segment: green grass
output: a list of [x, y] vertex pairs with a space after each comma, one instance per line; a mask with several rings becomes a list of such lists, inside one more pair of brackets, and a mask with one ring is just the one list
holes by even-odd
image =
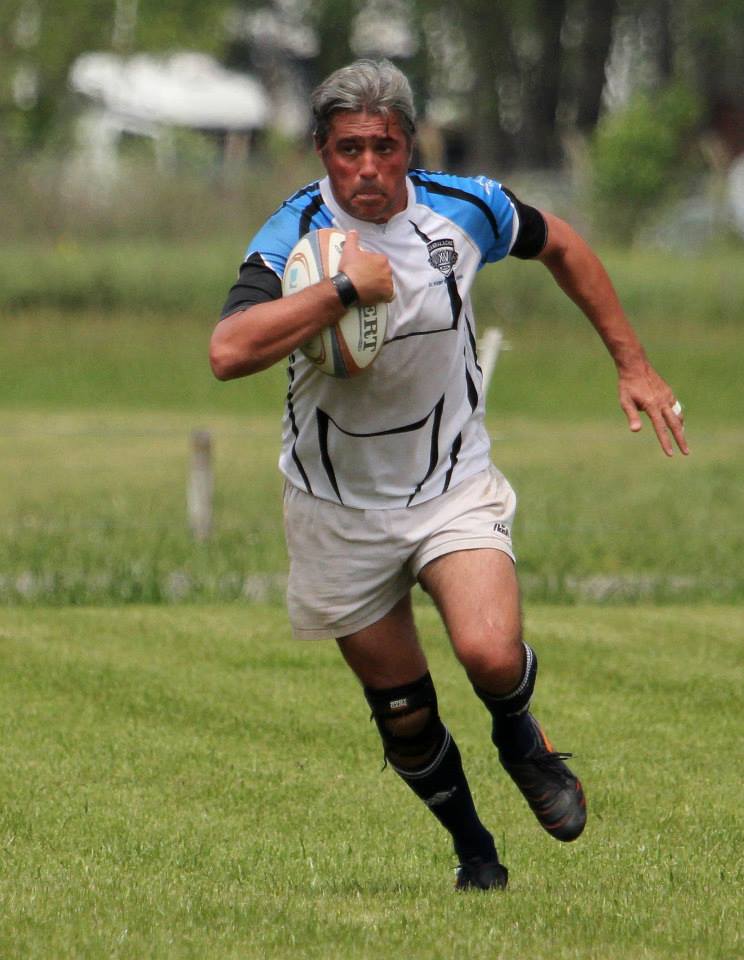
[[[575, 846], [561, 847], [540, 831], [489, 751], [486, 717], [449, 654], [441, 625], [421, 594], [416, 605], [446, 719], [458, 738], [482, 814], [494, 831], [512, 880], [506, 896], [454, 896], [447, 838], [389, 771], [379, 772], [380, 747], [355, 682], [330, 644], [304, 646], [290, 640], [282, 602], [285, 568], [277, 455], [286, 378], [281, 366], [244, 381], [218, 385], [205, 362], [210, 329], [245, 242], [235, 234], [215, 244], [194, 240], [175, 249], [153, 241], [7, 247], [0, 257], [0, 311], [4, 365], [0, 385], [0, 846], [0, 957], [25, 958], [322, 958], [328, 960], [403, 955], [419, 960], [457, 957], [608, 960], [738, 960], [744, 953], [740, 900], [744, 836], [736, 755], [742, 709], [744, 393], [740, 389], [742, 278], [734, 253], [682, 263], [661, 255], [615, 254], [609, 264], [650, 353], [685, 402], [692, 457], [664, 459], [649, 428], [631, 437], [616, 403], [613, 370], [594, 334], [534, 265], [510, 263], [486, 272], [478, 293], [480, 322], [501, 324], [512, 347], [500, 358], [488, 400], [495, 459], [520, 494], [515, 537], [530, 637], [541, 653], [538, 711], [559, 747], [574, 749], [593, 812], [587, 834]], [[186, 526], [185, 496], [190, 432], [209, 428], [215, 443], [215, 531], [208, 543], [195, 545]]]
[[[208, 343], [218, 310], [218, 297], [211, 312], [135, 310], [23, 310], [0, 317], [5, 361], [0, 386], [0, 410], [147, 410], [280, 414], [286, 389], [284, 364], [239, 382], [219, 383], [211, 376], [207, 361]], [[538, 317], [502, 326], [511, 349], [502, 353], [490, 393], [490, 412], [496, 424], [520, 415], [543, 421], [590, 421], [618, 416], [613, 363], [586, 321], [575, 310], [566, 317]], [[739, 425], [744, 419], [744, 393], [740, 388], [741, 329], [734, 322], [710, 326], [688, 322], [674, 327], [650, 321], [637, 324], [651, 357], [676, 388], [686, 404], [693, 433], [696, 426]], [[479, 312], [481, 327], [500, 322], [496, 309]]]
[[[144, 231], [140, 236], [104, 236], [93, 242], [68, 234], [49, 234], [42, 239], [4, 241], [0, 236], [0, 312], [11, 315], [22, 309], [106, 310], [110, 309], [168, 311], [169, 320], [201, 314], [208, 321], [217, 315], [250, 239], [275, 201], [262, 200], [233, 206], [234, 223], [208, 236], [185, 229], [178, 238], [165, 240], [155, 231]], [[686, 258], [663, 251], [609, 249], [602, 254], [628, 312], [646, 332], [655, 327], [666, 336], [685, 326], [707, 331], [718, 326], [737, 326], [744, 303], [744, 280], [741, 269], [741, 246], [732, 247]], [[507, 258], [503, 263], [482, 270], [476, 285], [475, 303], [481, 321], [495, 322], [509, 327], [545, 321], [577, 323], [577, 313], [541, 265]]]
[[[281, 531], [281, 482], [277, 469], [278, 417], [133, 412], [91, 414], [5, 414], [0, 452], [5, 474], [0, 500], [0, 599], [6, 602], [102, 603], [281, 598], [286, 561]], [[575, 602], [579, 600], [732, 600], [744, 597], [742, 568], [744, 489], [740, 483], [742, 430], [721, 426], [692, 436], [694, 455], [666, 460], [650, 435], [632, 437], [618, 419], [585, 423], [545, 423], [521, 417], [493, 425], [495, 458], [518, 490], [520, 503], [515, 534], [521, 576], [527, 597]], [[206, 544], [194, 544], [187, 527], [185, 495], [189, 461], [189, 434], [193, 427], [208, 427], [213, 434], [216, 481], [214, 535]]]
[[[0, 602], [104, 603], [280, 597], [286, 562], [281, 536], [280, 481], [276, 465], [286, 377], [282, 364], [247, 380], [221, 384], [211, 376], [206, 357], [211, 321], [207, 316], [88, 310], [23, 312], [5, 320], [5, 370], [0, 382]], [[531, 599], [633, 601], [741, 600], [743, 596], [744, 498], [744, 395], [739, 384], [740, 331], [732, 323], [713, 324], [708, 330], [685, 323], [674, 331], [649, 324], [649, 350], [685, 403], [692, 456], [668, 461], [661, 453], [648, 423], [639, 437], [630, 434], [616, 400], [613, 368], [594, 332], [576, 315], [532, 319], [505, 329], [511, 348], [501, 355], [490, 391], [488, 420], [495, 459], [520, 495], [516, 539], [524, 590]], [[215, 441], [215, 534], [208, 544], [194, 545], [186, 527], [185, 492], [191, 430], [210, 428]]]
[[380, 748], [358, 687], [331, 644], [302, 645], [290, 640], [284, 615], [274, 606], [0, 610], [0, 720], [3, 732], [0, 820], [0, 956], [14, 958], [336, 958], [406, 955], [415, 958], [601, 958], [605, 960], [733, 960], [744, 954], [744, 921], [740, 910], [744, 833], [736, 749], [742, 705], [744, 626], [739, 609], [729, 607], [605, 609], [529, 606], [525, 625], [542, 658], [537, 710], [558, 745], [575, 750], [575, 765], [586, 784], [592, 814], [585, 836], [571, 847], [557, 844], [538, 828], [489, 748], [487, 716], [454, 663], [437, 617], [423, 599], [416, 612], [439, 688], [442, 713], [458, 738], [482, 816], [493, 829], [512, 878], [507, 894], [459, 896], [451, 892], [453, 860], [444, 832], [389, 771], [380, 772]]

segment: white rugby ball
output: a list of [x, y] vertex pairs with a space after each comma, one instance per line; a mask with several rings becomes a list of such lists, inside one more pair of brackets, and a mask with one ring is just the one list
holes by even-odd
[[[359, 374], [373, 362], [382, 347], [387, 324], [388, 310], [385, 302], [369, 306], [354, 304], [338, 323], [327, 327], [301, 347], [303, 354], [323, 372], [337, 378], [348, 378]], [[337, 273], [345, 238], [344, 232], [333, 228], [323, 228], [307, 234], [295, 245], [287, 261], [282, 283], [283, 295], [290, 295]]]

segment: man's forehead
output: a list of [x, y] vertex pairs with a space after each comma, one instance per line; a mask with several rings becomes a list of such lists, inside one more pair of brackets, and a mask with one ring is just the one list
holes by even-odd
[[331, 116], [330, 123], [330, 133], [335, 139], [354, 138], [358, 137], [367, 138], [395, 138], [400, 137], [405, 139], [405, 135], [401, 127], [396, 113], [392, 111], [387, 114], [345, 111], [338, 111]]

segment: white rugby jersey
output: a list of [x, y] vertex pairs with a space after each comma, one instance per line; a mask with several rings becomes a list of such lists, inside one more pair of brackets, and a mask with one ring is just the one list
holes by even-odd
[[484, 424], [483, 378], [477, 355], [475, 326], [470, 293], [477, 271], [487, 262], [499, 261], [510, 252], [520, 224], [515, 206], [497, 182], [484, 178], [467, 178], [412, 169], [407, 178], [408, 204], [385, 224], [374, 224], [351, 217], [334, 200], [328, 177], [297, 192], [264, 225], [249, 246], [246, 257], [258, 258], [281, 278], [289, 253], [300, 237], [311, 230], [332, 226], [344, 231], [358, 230], [361, 248], [386, 254], [391, 264], [395, 287], [384, 344], [373, 364], [356, 377], [344, 381], [319, 372], [299, 350], [289, 356], [287, 393], [279, 467], [288, 481], [315, 496], [352, 507], [377, 509], [406, 507], [433, 498], [488, 466], [490, 442]]

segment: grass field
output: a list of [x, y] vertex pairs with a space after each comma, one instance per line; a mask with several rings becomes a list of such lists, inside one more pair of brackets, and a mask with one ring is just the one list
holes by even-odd
[[[520, 493], [516, 538], [529, 636], [541, 654], [542, 676], [536, 710], [560, 748], [573, 749], [591, 804], [591, 825], [579, 843], [564, 848], [542, 833], [489, 752], [486, 717], [451, 660], [440, 624], [421, 595], [416, 606], [446, 717], [460, 743], [479, 805], [512, 872], [509, 892], [500, 897], [454, 896], [451, 852], [439, 828], [380, 764], [380, 748], [359, 692], [331, 644], [303, 646], [290, 640], [282, 600], [285, 567], [276, 461], [285, 379], [281, 366], [242, 383], [218, 384], [207, 371], [206, 347], [214, 316], [240, 254], [240, 244], [101, 243], [96, 249], [65, 242], [0, 251], [0, 316], [5, 364], [0, 382], [0, 778], [0, 958], [30, 958], [370, 958], [395, 954], [423, 960], [460, 957], [601, 960], [740, 960], [744, 953], [740, 898], [744, 841], [738, 764], [743, 674], [744, 393], [741, 389], [743, 282], [739, 250], [683, 263], [662, 255], [612, 254], [611, 269], [652, 357], [685, 403], [692, 456], [664, 459], [648, 426], [632, 437], [616, 405], [613, 370], [595, 336], [532, 267], [511, 263], [489, 273], [478, 294], [480, 323], [502, 325], [511, 347], [499, 360], [489, 399], [494, 458]], [[215, 443], [215, 531], [208, 543], [194, 544], [187, 529], [185, 503], [190, 432], [209, 428]]]
[[740, 908], [744, 835], [737, 754], [742, 708], [744, 621], [732, 607], [601, 608], [530, 606], [526, 626], [544, 667], [536, 710], [560, 746], [573, 748], [592, 808], [588, 831], [575, 845], [561, 846], [542, 832], [500, 768], [489, 744], [487, 715], [452, 662], [441, 626], [423, 599], [417, 609], [445, 717], [458, 738], [482, 815], [493, 830], [512, 877], [507, 894], [457, 895], [452, 891], [454, 862], [444, 832], [389, 771], [381, 772], [379, 743], [362, 697], [332, 644], [302, 645], [289, 640], [284, 616], [274, 605], [0, 610], [2, 760], [0, 956], [28, 960], [55, 958], [373, 958], [398, 954], [424, 960], [456, 958], [596, 958], [600, 960], [733, 960], [744, 955], [744, 919]]
[[[18, 311], [3, 318], [6, 373], [0, 381], [0, 457], [5, 469], [0, 496], [0, 601], [57, 603], [233, 599], [280, 595], [285, 558], [280, 535], [279, 478], [275, 468], [286, 379], [282, 365], [246, 381], [218, 384], [207, 369], [206, 355], [211, 319], [188, 312], [175, 317], [146, 311], [51, 311]], [[731, 601], [743, 598], [744, 498], [744, 392], [740, 390], [741, 331], [729, 320], [696, 327], [689, 319], [675, 328], [654, 314], [647, 322], [649, 351], [685, 402], [692, 456], [669, 461], [660, 453], [648, 424], [640, 436], [631, 436], [616, 402], [613, 369], [594, 333], [577, 316], [538, 316], [504, 327], [511, 347], [500, 358], [488, 400], [495, 459], [521, 497], [516, 532], [524, 588], [530, 598], [568, 602], [587, 600]], [[207, 427], [214, 435], [216, 472], [215, 535], [207, 545], [194, 545], [186, 527], [185, 492], [190, 432]]]
[[[0, 451], [5, 474], [0, 501], [0, 598], [6, 602], [105, 603], [189, 600], [280, 599], [286, 560], [281, 534], [280, 481], [275, 465], [278, 439], [277, 417], [143, 412], [13, 413], [4, 414]], [[529, 599], [636, 601], [652, 599], [680, 602], [740, 599], [744, 593], [741, 516], [744, 512], [741, 430], [729, 426], [690, 432], [694, 452], [689, 459], [665, 460], [651, 436], [632, 437], [619, 419], [603, 421], [545, 422], [526, 417], [495, 421], [493, 432], [498, 461], [519, 491], [520, 507], [516, 532], [523, 586]], [[214, 536], [207, 544], [194, 544], [187, 529], [185, 496], [191, 428], [208, 426], [214, 437], [216, 481]]]

